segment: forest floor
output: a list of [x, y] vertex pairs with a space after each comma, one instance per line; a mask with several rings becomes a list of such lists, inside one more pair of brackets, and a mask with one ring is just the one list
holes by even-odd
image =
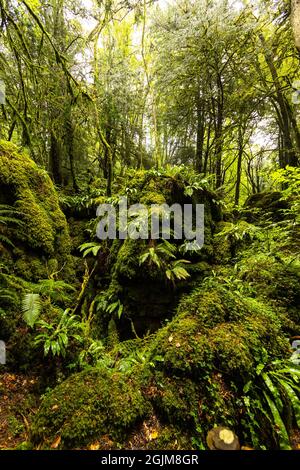
[[[26, 443], [29, 439], [29, 431], [31, 418], [35, 413], [39, 405], [39, 397], [37, 391], [38, 378], [33, 376], [22, 374], [4, 373], [0, 375], [0, 450], [18, 449], [22, 449], [21, 443]], [[159, 436], [161, 429], [161, 425], [155, 415], [142, 422], [136, 430], [129, 435], [125, 447], [127, 449], [155, 449], [155, 440]], [[110, 450], [114, 449], [113, 443], [110, 439], [107, 434], [87, 447], [82, 448], [82, 450]], [[296, 430], [290, 435], [293, 450], [300, 450], [300, 431]], [[55, 442], [50, 446], [54, 449], [57, 447]], [[177, 448], [176, 441], [173, 448]]]
[[39, 402], [35, 389], [38, 381], [36, 377], [20, 374], [4, 373], [0, 375], [0, 450], [7, 449], [14, 449], [23, 442], [28, 441], [28, 435], [30, 423], [30, 417], [34, 414]]
[[293, 450], [300, 450], [300, 431], [298, 430], [294, 430], [291, 436], [291, 442]]

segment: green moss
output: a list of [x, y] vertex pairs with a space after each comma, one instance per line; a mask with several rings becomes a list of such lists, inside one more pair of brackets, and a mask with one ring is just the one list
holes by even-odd
[[[46, 171], [38, 167], [25, 153], [21, 153], [17, 147], [10, 143], [0, 141], [0, 186], [3, 202], [14, 206], [21, 214], [24, 226], [14, 231], [14, 240], [19, 249], [25, 253], [30, 251], [37, 252], [39, 257], [45, 259], [56, 258], [60, 267], [65, 266], [61, 274], [72, 275], [72, 261], [70, 257], [71, 244], [66, 220], [59, 206], [58, 197], [53, 184]], [[17, 265], [18, 274], [22, 275], [21, 270], [25, 278], [32, 279], [34, 275], [28, 276], [28, 271], [32, 268], [28, 262], [25, 255]], [[42, 271], [42, 267], [37, 267], [33, 270], [37, 272]], [[16, 262], [20, 259], [18, 253]]]
[[161, 357], [163, 362], [159, 362], [157, 366], [161, 367], [174, 373], [196, 373], [210, 367], [212, 360], [211, 349], [204, 331], [199, 330], [199, 323], [197, 319], [191, 316], [184, 316], [182, 315], [177, 317], [168, 325], [160, 330], [157, 334], [151, 345], [150, 358], [155, 362], [157, 357]]
[[[201, 447], [205, 446], [205, 437], [208, 430], [215, 425], [220, 424], [236, 428], [240, 426], [241, 409], [244, 384], [253, 378], [253, 372], [262, 359], [262, 350], [266, 353], [269, 359], [285, 357], [289, 354], [289, 347], [283, 331], [282, 322], [283, 317], [271, 306], [258, 299], [242, 296], [225, 283], [221, 275], [203, 283], [202, 287], [183, 297], [172, 320], [153, 335], [144, 340], [134, 340], [120, 343], [110, 350], [110, 357], [119, 358], [115, 363], [115, 369], [90, 370], [73, 376], [46, 397], [34, 421], [32, 432], [33, 442], [43, 442], [46, 447], [59, 435], [62, 439], [62, 448], [88, 444], [105, 434], [125, 444], [129, 431], [137, 432], [135, 425], [153, 408], [160, 421], [177, 429], [186, 430], [186, 442]], [[130, 356], [140, 358], [134, 367], [124, 368], [124, 363]], [[160, 445], [167, 441], [167, 435], [162, 440]]]
[[[49, 274], [47, 267], [46, 259], [41, 259], [33, 252], [29, 253], [25, 253], [20, 249], [14, 249], [13, 254], [16, 260], [14, 263], [14, 271], [16, 275], [25, 279], [28, 281], [35, 281], [38, 279], [46, 279]], [[51, 270], [50, 273], [57, 271], [57, 266], [56, 269]], [[52, 265], [49, 267], [54, 268]]]
[[131, 279], [135, 277], [137, 273], [139, 266], [139, 257], [143, 250], [145, 242], [141, 240], [135, 240], [127, 238], [122, 244], [118, 252], [116, 263], [113, 267], [113, 274], [119, 278]]
[[194, 276], [198, 278], [199, 276], [204, 277], [210, 276], [212, 268], [208, 263], [204, 261], [199, 261], [201, 262], [191, 263], [192, 264], [186, 266], [186, 268], [191, 276]]
[[109, 349], [112, 349], [118, 346], [119, 342], [119, 336], [115, 320], [113, 318], [109, 321], [108, 328], [107, 345]]
[[45, 396], [40, 409], [34, 419], [31, 431], [32, 440], [36, 443], [43, 442], [45, 446], [50, 445], [57, 435], [61, 436], [63, 448], [71, 448], [84, 445], [96, 440], [102, 435], [108, 435], [115, 439], [121, 440], [132, 426], [149, 413], [150, 407], [143, 397], [136, 378], [125, 377], [118, 373], [109, 373], [106, 369], [98, 370], [92, 369], [74, 375], [57, 387], [52, 392]]
[[289, 262], [286, 264], [284, 260], [263, 254], [255, 255], [251, 253], [247, 258], [242, 259], [239, 265], [239, 277], [243, 280], [249, 282], [254, 287], [257, 294], [267, 298], [276, 300], [276, 303], [288, 308], [298, 306], [300, 302], [300, 272], [299, 265], [294, 265]]
[[289, 205], [286, 200], [283, 199], [283, 194], [278, 191], [266, 191], [259, 193], [253, 194], [248, 198], [244, 204], [246, 208], [252, 208], [250, 209], [257, 208], [262, 209], [266, 212], [279, 212], [278, 216], [283, 209], [288, 209]]
[[159, 331], [152, 343], [150, 351], [150, 357], [155, 363], [155, 357], [160, 357], [156, 367], [173, 373], [196, 376], [202, 373], [207, 373], [215, 368], [230, 373], [250, 374], [253, 366], [258, 359], [261, 349], [265, 348], [271, 357], [281, 357], [288, 353], [288, 344], [283, 331], [281, 320], [276, 311], [271, 307], [266, 305], [261, 301], [241, 296], [221, 286], [216, 282], [204, 292], [197, 289], [183, 299], [179, 304], [175, 318], [166, 326]]
[[69, 230], [72, 242], [72, 246], [73, 250], [79, 249], [77, 248], [88, 240], [86, 229], [87, 229], [87, 221], [85, 220], [78, 220], [72, 217], [68, 219]]
[[[213, 243], [214, 257], [214, 261], [219, 264], [225, 264], [230, 262], [232, 254], [232, 247], [229, 239], [224, 237], [214, 236]], [[230, 226], [231, 224], [227, 222], [219, 222], [216, 227], [215, 234], [216, 235], [218, 234]]]
[[219, 366], [223, 372], [232, 372], [230, 373], [241, 372], [246, 373], [250, 371], [255, 362], [255, 357], [253, 354], [253, 350], [259, 350], [260, 345], [259, 338], [255, 335], [251, 335], [243, 325], [239, 323], [224, 324], [215, 327], [209, 334], [209, 340], [214, 352], [216, 366]]
[[153, 192], [149, 191], [148, 193], [141, 197], [140, 202], [142, 204], [150, 205], [154, 204], [161, 205], [166, 203], [166, 200], [163, 194], [158, 193], [154, 191]]
[[151, 382], [152, 387], [155, 387], [155, 393], [152, 398], [155, 408], [159, 410], [161, 416], [165, 419], [172, 423], [178, 424], [193, 425], [194, 423], [194, 419], [193, 412], [197, 409], [199, 397], [199, 387], [195, 382], [187, 378], [177, 378], [165, 376], [164, 374], [157, 371], [154, 376], [156, 378]]
[[164, 425], [159, 431], [158, 438], [150, 442], [148, 446], [149, 450], [188, 450], [192, 450], [197, 448], [193, 444], [191, 436], [187, 430], [182, 428], [178, 426], [170, 425]]
[[180, 312], [194, 315], [200, 325], [200, 323], [205, 327], [212, 327], [220, 323], [227, 321], [234, 321], [243, 318], [248, 311], [244, 301], [241, 297], [232, 292], [217, 281], [209, 281], [210, 287], [204, 286], [194, 289], [191, 293], [184, 297], [182, 299], [178, 307], [178, 312]]

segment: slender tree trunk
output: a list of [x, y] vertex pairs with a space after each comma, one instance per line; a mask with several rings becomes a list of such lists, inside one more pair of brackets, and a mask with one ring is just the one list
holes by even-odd
[[292, 128], [294, 134], [294, 138], [297, 150], [298, 156], [300, 153], [300, 131], [298, 126], [297, 119], [295, 115], [294, 109], [286, 99], [286, 104], [288, 113], [289, 115]]
[[219, 188], [222, 184], [222, 163], [223, 141], [223, 136], [224, 102], [224, 93], [222, 81], [220, 74], [218, 74], [217, 81], [218, 88], [217, 111], [216, 124], [215, 137], [216, 141], [215, 152], [215, 166], [216, 184], [216, 188]]
[[280, 168], [284, 168], [284, 157], [283, 142], [281, 129], [279, 129], [278, 140], [278, 148], [279, 162], [279, 166]]
[[203, 158], [204, 136], [205, 129], [204, 116], [204, 104], [201, 95], [201, 91], [199, 91], [197, 98], [197, 130], [196, 153], [196, 157], [195, 166], [196, 170], [198, 173], [202, 173], [203, 169]]
[[223, 117], [222, 110], [220, 109], [218, 114], [216, 130], [216, 136], [215, 134], [216, 139], [215, 156], [215, 166], [216, 184], [216, 188], [219, 188], [222, 184], [222, 161], [223, 139], [223, 134], [222, 136], [223, 128]]
[[66, 149], [68, 157], [69, 157], [70, 169], [72, 180], [73, 188], [75, 192], [79, 192], [79, 187], [77, 182], [75, 165], [74, 146], [74, 129], [72, 121], [71, 112], [70, 110], [70, 115], [66, 119]]
[[212, 123], [210, 118], [209, 120], [207, 132], [206, 142], [206, 146], [204, 158], [204, 162], [203, 171], [204, 175], [206, 175], [207, 171], [208, 164], [210, 151], [210, 147], [211, 131]]
[[61, 145], [58, 140], [53, 131], [51, 131], [50, 144], [50, 156], [49, 154], [50, 160], [49, 164], [50, 168], [50, 172], [54, 181], [57, 185], [61, 186], [63, 181], [62, 172], [61, 162], [62, 160], [61, 149]]
[[237, 171], [236, 181], [235, 196], [235, 205], [238, 206], [240, 197], [241, 174], [242, 172], [242, 161], [244, 149], [244, 136], [243, 134], [244, 130], [242, 126], [239, 126], [238, 133], [238, 150]]
[[105, 139], [107, 143], [107, 144], [104, 149], [104, 177], [105, 177], [107, 181], [107, 185], [106, 192], [107, 196], [110, 197], [112, 193], [112, 189], [113, 167], [113, 160], [111, 144], [111, 128], [110, 123], [109, 123], [106, 130], [106, 134]]

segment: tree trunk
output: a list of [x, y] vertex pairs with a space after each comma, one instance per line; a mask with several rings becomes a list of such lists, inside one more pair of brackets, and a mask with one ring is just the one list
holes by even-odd
[[216, 136], [215, 158], [215, 166], [216, 184], [216, 188], [219, 188], [222, 184], [222, 161], [223, 139], [222, 133], [223, 129], [223, 115], [221, 110], [218, 114], [218, 116], [215, 136]]
[[242, 161], [244, 149], [244, 138], [243, 134], [244, 130], [241, 125], [240, 127], [239, 125], [238, 134], [238, 150], [237, 171], [236, 181], [235, 196], [235, 205], [238, 206], [240, 197], [241, 174], [242, 172]]
[[79, 192], [79, 187], [77, 182], [75, 165], [74, 146], [74, 127], [72, 121], [71, 112], [70, 115], [66, 120], [66, 148], [67, 154], [69, 158], [70, 168], [73, 186], [73, 188], [75, 192]]
[[219, 188], [222, 184], [222, 162], [223, 140], [223, 123], [224, 115], [223, 117], [224, 111], [224, 94], [222, 80], [220, 74], [218, 74], [217, 81], [218, 88], [217, 111], [216, 123], [215, 136], [216, 143], [215, 150], [215, 166], [216, 184], [216, 188]]
[[269, 49], [265, 39], [262, 33], [260, 33], [259, 37], [264, 50], [264, 54], [266, 62], [270, 71], [275, 86], [276, 94], [275, 98], [279, 108], [278, 110], [276, 106], [276, 111], [278, 115], [278, 119], [279, 125], [281, 129], [282, 135], [283, 157], [282, 159], [284, 168], [287, 165], [293, 166], [297, 166], [298, 162], [296, 153], [291, 134], [291, 126], [289, 109], [287, 101], [282, 91], [280, 82], [274, 62], [272, 53]]
[[203, 171], [204, 175], [206, 175], [207, 171], [208, 164], [210, 151], [211, 143], [210, 144], [211, 138], [211, 134], [212, 122], [210, 117], [208, 124], [207, 134], [206, 139], [206, 146], [204, 158], [204, 162]]
[[201, 97], [201, 91], [199, 91], [197, 98], [197, 132], [196, 151], [196, 155], [195, 168], [198, 173], [202, 173], [203, 169], [203, 155], [204, 137], [204, 133], [205, 129], [204, 124], [204, 105], [203, 101]]
[[295, 39], [295, 44], [300, 54], [300, 0], [291, 0], [291, 20], [294, 37]]
[[50, 155], [49, 153], [50, 160], [49, 164], [50, 168], [50, 172], [52, 176], [53, 180], [57, 185], [61, 186], [63, 180], [62, 173], [61, 160], [62, 162], [61, 150], [61, 146], [58, 140], [53, 131], [51, 131], [50, 146]]

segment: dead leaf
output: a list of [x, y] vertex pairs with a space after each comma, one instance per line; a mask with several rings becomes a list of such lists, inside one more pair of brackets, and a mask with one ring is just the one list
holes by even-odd
[[168, 339], [169, 342], [172, 342], [173, 341], [173, 337], [171, 334]]
[[53, 449], [57, 449], [61, 442], [61, 436], [57, 436], [57, 437], [51, 445], [52, 450]]
[[176, 344], [177, 349], [178, 348], [182, 345], [178, 342]]
[[53, 405], [51, 409], [54, 411], [58, 409], [60, 407], [57, 405]]
[[89, 447], [89, 450], [96, 451], [94, 450], [99, 450], [100, 446], [100, 443], [98, 442], [94, 442], [96, 443], [92, 443]]

